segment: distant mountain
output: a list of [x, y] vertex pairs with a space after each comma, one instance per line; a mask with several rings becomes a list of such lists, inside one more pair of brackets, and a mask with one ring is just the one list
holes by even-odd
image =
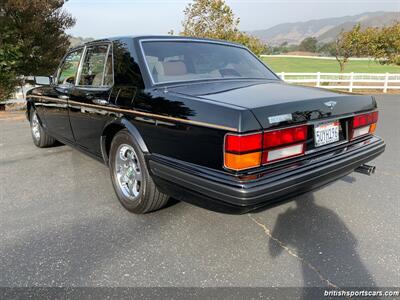
[[265, 30], [258, 30], [249, 32], [259, 38], [264, 42], [270, 45], [279, 45], [286, 41], [289, 44], [299, 44], [305, 37], [315, 37], [322, 42], [328, 42], [333, 40], [340, 33], [342, 29], [347, 30], [351, 29], [355, 24], [360, 23], [364, 27], [379, 27], [391, 24], [396, 21], [400, 21], [400, 12], [370, 12], [357, 15], [332, 18], [328, 18], [303, 22], [285, 23], [277, 25]]
[[72, 48], [94, 40], [93, 38], [88, 38], [76, 37], [70, 36], [69, 40], [70, 42], [70, 48]]

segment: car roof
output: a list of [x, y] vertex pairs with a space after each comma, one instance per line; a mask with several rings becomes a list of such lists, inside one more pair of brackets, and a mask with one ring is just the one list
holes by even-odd
[[133, 35], [129, 36], [119, 36], [100, 39], [97, 39], [72, 48], [70, 50], [78, 49], [84, 46], [104, 42], [108, 42], [122, 40], [130, 39], [139, 40], [151, 40], [155, 39], [166, 40], [185, 40], [209, 42], [214, 42], [233, 45], [233, 46], [237, 46], [244, 47], [241, 44], [229, 41], [217, 39], [205, 38], [201, 38], [185, 36], [162, 35]]

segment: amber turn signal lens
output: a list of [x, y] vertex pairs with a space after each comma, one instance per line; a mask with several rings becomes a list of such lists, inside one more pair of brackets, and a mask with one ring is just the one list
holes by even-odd
[[374, 123], [370, 125], [369, 133], [373, 134], [374, 133], [376, 129], [377, 123]]
[[239, 154], [225, 153], [224, 157], [225, 163], [225, 167], [234, 170], [241, 170], [260, 166], [261, 162], [261, 152], [252, 152], [254, 153], [243, 154]]

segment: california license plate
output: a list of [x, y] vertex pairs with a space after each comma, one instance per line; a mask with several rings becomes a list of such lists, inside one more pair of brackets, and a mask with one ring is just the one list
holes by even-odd
[[324, 123], [316, 125], [315, 125], [314, 129], [314, 133], [315, 147], [318, 147], [329, 144], [339, 141], [339, 121], [335, 121], [333, 122]]

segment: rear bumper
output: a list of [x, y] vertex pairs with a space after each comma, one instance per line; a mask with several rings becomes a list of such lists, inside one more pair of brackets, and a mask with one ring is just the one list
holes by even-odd
[[323, 153], [313, 155], [301, 161], [293, 162], [284, 166], [266, 169], [253, 175], [252, 179], [243, 179], [226, 173], [208, 169], [155, 155], [151, 155], [148, 162], [153, 179], [162, 191], [177, 199], [195, 204], [209, 209], [231, 213], [244, 213], [291, 197], [317, 188], [351, 173], [354, 169], [380, 155], [385, 149], [385, 143], [381, 138], [374, 136], [362, 141], [354, 142], [349, 145], [341, 146]]

